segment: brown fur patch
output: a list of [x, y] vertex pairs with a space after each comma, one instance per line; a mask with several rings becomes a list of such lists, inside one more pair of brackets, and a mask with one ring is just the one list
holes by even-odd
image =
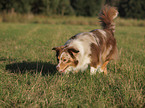
[[[108, 30], [104, 30], [106, 33], [105, 39], [103, 35], [103, 34], [98, 31], [99, 30], [95, 30], [91, 32], [94, 33], [94, 36], [99, 39], [99, 46], [96, 46], [100, 48], [100, 52], [102, 60], [102, 62], [104, 62], [108, 60], [116, 59], [117, 57], [117, 51], [116, 40], [113, 35], [112, 32]], [[109, 48], [112, 47], [111, 49]]]
[[115, 59], [117, 58], [118, 50], [117, 49], [116, 40], [112, 34], [112, 33], [106, 30], [107, 35], [106, 44], [106, 50], [108, 50], [111, 45], [112, 47], [112, 48], [109, 54], [107, 55], [106, 56], [106, 60], [104, 61]]
[[[98, 38], [99, 39], [99, 47], [100, 47], [102, 53], [105, 50], [105, 39], [103, 38], [104, 37], [102, 33], [99, 32], [98, 30], [95, 30], [91, 32], [93, 33], [95, 38]], [[96, 41], [97, 41], [97, 40]], [[98, 43], [98, 42], [97, 43]]]
[[91, 46], [91, 53], [90, 58], [91, 56], [91, 61], [90, 66], [96, 68], [97, 65], [100, 64], [100, 58], [99, 60], [100, 56], [100, 49], [95, 43], [91, 43], [90, 48]]
[[104, 7], [101, 11], [99, 15], [99, 17], [101, 24], [103, 28], [103, 29], [107, 29], [113, 31], [111, 32], [115, 32], [115, 25], [113, 19], [117, 17], [118, 13], [118, 12], [115, 7], [111, 7], [106, 5], [105, 7], [104, 5]]

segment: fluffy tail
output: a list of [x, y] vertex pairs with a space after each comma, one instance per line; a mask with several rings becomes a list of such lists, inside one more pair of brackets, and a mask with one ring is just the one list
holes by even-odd
[[107, 29], [112, 31], [114, 34], [115, 30], [115, 24], [113, 20], [118, 16], [118, 12], [115, 7], [111, 7], [107, 5], [105, 6], [104, 7], [101, 11], [99, 15], [99, 18], [103, 29]]

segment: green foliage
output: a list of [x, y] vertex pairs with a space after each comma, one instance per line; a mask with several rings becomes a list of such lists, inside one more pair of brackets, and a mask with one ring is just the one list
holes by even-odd
[[14, 0], [1, 0], [0, 3], [0, 11], [4, 11], [4, 10], [8, 12], [14, 5], [13, 4]]
[[65, 15], [69, 15], [73, 14], [73, 9], [71, 8], [69, 0], [37, 0], [33, 2], [32, 5], [32, 12], [36, 14], [43, 13], [47, 15], [53, 15], [51, 14], [56, 15], [56, 14], [59, 15], [63, 15], [61, 16]]
[[138, 1], [132, 0], [120, 0], [119, 7], [120, 15], [121, 17], [134, 18], [144, 19], [145, 17], [145, 0], [136, 0]]
[[10, 12], [23, 13], [43, 14], [46, 15], [63, 15], [61, 16], [67, 15], [86, 16], [97, 16], [100, 10], [104, 4], [109, 4], [109, 5], [118, 7], [120, 14], [121, 17], [137, 18], [144, 19], [145, 17], [145, 1], [143, 0], [136, 0], [138, 1], [132, 0], [0, 0], [0, 12], [6, 11], [4, 12]]
[[80, 73], [64, 75], [58, 74], [55, 69], [56, 63], [57, 65], [55, 54], [51, 49], [55, 46], [63, 45], [70, 37], [78, 33], [82, 32], [86, 32], [101, 27], [94, 25], [96, 26], [84, 25], [64, 25], [60, 24], [56, 25], [38, 24], [0, 23], [0, 47], [1, 45], [0, 54], [0, 106], [3, 107], [57, 107], [98, 107], [96, 108], [108, 107], [112, 108], [113, 107], [142, 108], [144, 107], [145, 87], [145, 80], [144, 76], [145, 72], [145, 62], [144, 45], [145, 27], [135, 27], [137, 26], [123, 27], [117, 26], [116, 28], [115, 37], [117, 40], [119, 51], [119, 58], [115, 65], [113, 62], [108, 65], [108, 75], [106, 76], [102, 73], [98, 73], [91, 77], [88, 69], [84, 73]]
[[[42, 2], [45, 0], [41, 1], [43, 0], [34, 0], [31, 5], [31, 9], [32, 13], [37, 14], [43, 13], [45, 9], [46, 8], [47, 8], [48, 3], [46, 2]], [[46, 11], [47, 11], [47, 10], [46, 9]]]
[[71, 0], [71, 4], [73, 7], [75, 11], [77, 16], [96, 16], [100, 10], [101, 8], [101, 0], [86, 0], [88, 1], [84, 0]]
[[31, 10], [31, 4], [33, 0], [1, 0], [0, 3], [0, 11], [3, 11], [4, 10], [8, 12], [12, 10], [10, 9], [15, 9], [13, 10], [19, 13], [29, 13]]
[[62, 15], [62, 16], [65, 15], [69, 15], [73, 14], [73, 10], [70, 4], [70, 1], [68, 0], [61, 0], [59, 1], [58, 10], [57, 8], [58, 13]]

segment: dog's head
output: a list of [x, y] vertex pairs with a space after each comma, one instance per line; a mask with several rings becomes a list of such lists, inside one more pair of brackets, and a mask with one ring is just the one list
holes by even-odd
[[78, 61], [76, 57], [78, 54], [79, 52], [80, 51], [72, 47], [62, 46], [59, 47], [55, 47], [51, 50], [55, 50], [56, 51], [56, 55], [58, 63], [58, 65], [56, 67], [58, 71], [62, 73], [66, 71], [69, 67], [76, 67], [78, 63]]

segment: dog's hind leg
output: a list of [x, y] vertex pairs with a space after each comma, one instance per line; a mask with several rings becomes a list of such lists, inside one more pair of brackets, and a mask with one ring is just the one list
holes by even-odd
[[105, 75], [107, 75], [107, 65], [109, 62], [110, 61], [106, 61], [101, 67], [100, 71], [103, 72], [104, 72]]

